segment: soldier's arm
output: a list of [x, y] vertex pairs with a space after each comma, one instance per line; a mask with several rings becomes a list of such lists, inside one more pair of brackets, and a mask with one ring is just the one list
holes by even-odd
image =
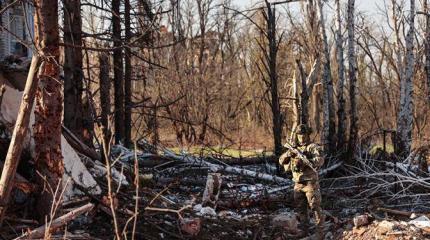
[[313, 165], [314, 163], [314, 168], [319, 169], [324, 164], [323, 151], [322, 147], [316, 144], [311, 144], [310, 147], [309, 151], [311, 152], [314, 157], [312, 159]]
[[290, 170], [291, 156], [292, 156], [290, 151], [288, 151], [286, 152], [280, 156], [279, 160], [279, 164], [284, 167], [285, 171], [289, 171]]

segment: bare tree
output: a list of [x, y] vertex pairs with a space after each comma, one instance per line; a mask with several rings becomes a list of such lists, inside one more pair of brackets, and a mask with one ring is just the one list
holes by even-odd
[[282, 127], [280, 107], [279, 101], [278, 90], [277, 56], [279, 43], [278, 42], [276, 34], [276, 18], [275, 7], [271, 5], [267, 0], [266, 3], [266, 11], [264, 16], [266, 21], [266, 31], [265, 35], [267, 39], [268, 43], [268, 51], [265, 55], [266, 60], [265, 67], [268, 72], [269, 82], [269, 87], [271, 95], [272, 124], [273, 135], [274, 145], [274, 151], [276, 155], [280, 155], [282, 150], [281, 138], [282, 136]]
[[[132, 111], [131, 113], [132, 107], [132, 86], [131, 82], [132, 80], [131, 51], [129, 44], [127, 43], [125, 50], [125, 62], [124, 85], [124, 102], [125, 106], [124, 121], [124, 142], [125, 146], [131, 146], [131, 131]], [[132, 38], [131, 25], [131, 9], [130, 0], [124, 0], [124, 14], [125, 36], [125, 41], [129, 42]]]
[[396, 151], [401, 157], [405, 157], [409, 155], [411, 149], [413, 124], [413, 84], [415, 60], [414, 54], [415, 20], [415, 0], [410, 0], [409, 29], [406, 38], [406, 51], [405, 62], [404, 77], [401, 78], [400, 91], [400, 105], [397, 118], [397, 142]]
[[430, 104], [430, 13], [428, 4], [428, 0], [423, 0], [424, 2], [425, 19], [425, 26], [426, 24], [425, 31], [425, 41], [424, 39], [425, 47], [425, 66], [427, 89], [428, 100]]
[[109, 119], [111, 107], [110, 96], [110, 92], [111, 82], [109, 76], [109, 56], [105, 53], [99, 53], [99, 75], [100, 95], [99, 93], [100, 99], [100, 104], [101, 108], [100, 115], [100, 120], [102, 128], [104, 141], [102, 143], [109, 143], [110, 139]]
[[38, 75], [39, 81], [39, 85], [36, 94], [35, 121], [34, 128], [35, 152], [35, 161], [36, 169], [39, 175], [38, 182], [44, 187], [38, 200], [38, 211], [41, 217], [51, 216], [54, 203], [59, 200], [60, 194], [53, 195], [58, 185], [61, 190], [61, 181], [64, 173], [63, 158], [61, 150], [61, 118], [63, 111], [62, 104], [63, 100], [59, 78], [60, 69], [58, 64], [60, 52], [59, 45], [58, 4], [58, 0], [35, 0], [35, 37], [36, 47], [42, 54], [45, 58]]
[[348, 0], [347, 14], [348, 14], [347, 20], [348, 36], [348, 66], [349, 84], [350, 106], [350, 113], [349, 136], [348, 149], [349, 157], [351, 158], [355, 150], [358, 138], [358, 130], [357, 123], [358, 125], [357, 114], [356, 94], [357, 74], [357, 68], [355, 44], [355, 26], [354, 22], [355, 0]]
[[115, 108], [114, 112], [115, 130], [115, 139], [117, 143], [124, 141], [125, 134], [124, 115], [124, 94], [123, 57], [123, 53], [121, 33], [121, 27], [120, 6], [121, 0], [112, 0], [112, 36], [114, 49], [113, 53], [114, 85], [114, 102]]
[[337, 114], [337, 149], [340, 151], [344, 151], [344, 147], [346, 142], [346, 125], [345, 102], [344, 92], [345, 72], [344, 50], [343, 43], [342, 26], [341, 7], [340, 0], [336, 0], [336, 18], [337, 22], [336, 39], [337, 62], [338, 68], [337, 96], [337, 107], [338, 105]]
[[324, 61], [323, 76], [322, 82], [323, 100], [323, 120], [322, 141], [327, 153], [333, 152], [336, 141], [335, 138], [335, 115], [333, 94], [333, 83], [332, 79], [331, 70], [330, 52], [325, 25], [325, 20], [322, 1], [318, 0], [318, 4], [320, 16], [321, 30], [322, 39], [323, 45]]
[[91, 142], [91, 139], [88, 139], [89, 134], [84, 132], [84, 111], [82, 102], [83, 90], [83, 78], [82, 61], [83, 57], [81, 48], [82, 46], [82, 30], [81, 7], [81, 0], [63, 0], [64, 36], [64, 72], [64, 125], [71, 130], [74, 134], [87, 142]]

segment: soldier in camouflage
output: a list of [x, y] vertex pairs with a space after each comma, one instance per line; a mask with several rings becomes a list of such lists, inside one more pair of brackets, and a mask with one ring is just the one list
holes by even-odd
[[279, 158], [279, 162], [286, 172], [292, 171], [293, 180], [295, 184], [294, 189], [294, 201], [296, 206], [298, 207], [300, 220], [302, 222], [304, 229], [308, 229], [309, 225], [308, 206], [313, 211], [317, 228], [317, 235], [319, 239], [323, 239], [323, 230], [324, 218], [321, 207], [321, 196], [319, 182], [318, 171], [325, 161], [322, 157], [322, 148], [318, 145], [314, 143], [310, 143], [310, 139], [309, 135], [310, 131], [306, 125], [298, 125], [297, 140], [298, 144], [291, 149], [289, 149]]

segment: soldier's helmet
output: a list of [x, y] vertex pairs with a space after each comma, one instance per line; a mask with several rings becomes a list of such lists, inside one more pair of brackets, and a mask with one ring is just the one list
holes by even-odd
[[297, 131], [297, 135], [309, 135], [311, 133], [311, 129], [307, 126], [304, 124], [300, 124], [299, 126], [298, 124]]

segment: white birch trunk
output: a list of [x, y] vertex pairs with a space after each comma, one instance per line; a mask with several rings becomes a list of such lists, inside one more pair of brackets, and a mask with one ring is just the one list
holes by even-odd
[[355, 4], [355, 0], [348, 0], [347, 14], [348, 14], [347, 20], [348, 38], [348, 59], [349, 75], [350, 109], [349, 139], [348, 148], [349, 157], [353, 157], [352, 156], [355, 150], [356, 145], [358, 136], [357, 117], [356, 89], [357, 79], [357, 64], [356, 60], [355, 39], [355, 27], [354, 20]]
[[325, 22], [322, 1], [318, 0], [319, 11], [320, 15], [320, 20], [322, 39], [323, 43], [324, 61], [323, 77], [322, 81], [323, 89], [323, 122], [322, 139], [322, 143], [324, 147], [326, 152], [332, 152], [334, 144], [336, 142], [334, 138], [335, 122], [334, 117], [335, 117], [333, 93], [333, 85], [331, 73], [330, 58], [330, 53], [325, 26]]
[[300, 115], [299, 106], [299, 101], [298, 86], [296, 73], [295, 71], [293, 76], [292, 91], [292, 95], [295, 99], [294, 100], [293, 113], [294, 117], [292, 129], [290, 135], [290, 139], [288, 140], [292, 143], [295, 143], [296, 141], [295, 133], [297, 128], [298, 124], [300, 124], [300, 118], [299, 113]]
[[415, 62], [414, 55], [414, 45], [415, 25], [414, 27], [415, 19], [415, 0], [410, 0], [410, 5], [409, 28], [406, 38], [406, 56], [405, 63], [404, 76], [401, 80], [400, 99], [400, 105], [397, 120], [397, 153], [401, 156], [408, 156], [410, 152], [411, 148], [413, 124], [413, 89], [414, 67]]

